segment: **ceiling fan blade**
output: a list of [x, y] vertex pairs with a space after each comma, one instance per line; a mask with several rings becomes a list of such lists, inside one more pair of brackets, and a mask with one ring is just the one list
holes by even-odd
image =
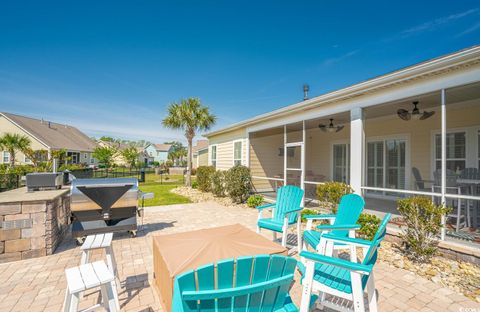
[[428, 118], [429, 118], [435, 114], [435, 111], [433, 111], [429, 112], [425, 111], [420, 118], [420, 120], [424, 120]]
[[338, 125], [337, 128], [336, 132], [337, 132], [341, 131], [344, 127], [344, 125]]
[[397, 114], [402, 120], [406, 120], [406, 121], [410, 120], [411, 116], [411, 115], [407, 110], [403, 109], [399, 109], [397, 110]]

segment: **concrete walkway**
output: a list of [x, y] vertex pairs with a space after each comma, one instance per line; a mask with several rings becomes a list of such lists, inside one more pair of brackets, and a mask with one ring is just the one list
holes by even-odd
[[[137, 238], [130, 238], [126, 235], [116, 235], [113, 244], [115, 254], [117, 259], [119, 276], [122, 284], [119, 295], [122, 311], [162, 311], [161, 306], [152, 282], [152, 235], [180, 232], [231, 224], [241, 223], [254, 231], [257, 217], [256, 211], [252, 209], [233, 207], [224, 207], [215, 203], [199, 203], [193, 204], [152, 207], [146, 208], [143, 227]], [[60, 311], [64, 299], [65, 283], [64, 269], [78, 265], [80, 261], [80, 249], [68, 237], [52, 256], [0, 264], [0, 311]], [[473, 302], [465, 297], [405, 270], [392, 267], [384, 263], [379, 263], [375, 269], [376, 284], [379, 295], [379, 311], [480, 311], [480, 304]], [[81, 309], [98, 302], [98, 291], [91, 291], [81, 302]], [[294, 301], [299, 302], [301, 289], [297, 281], [292, 290]], [[95, 254], [93, 258], [102, 258], [102, 254]], [[267, 237], [271, 237], [270, 233], [266, 232]]]

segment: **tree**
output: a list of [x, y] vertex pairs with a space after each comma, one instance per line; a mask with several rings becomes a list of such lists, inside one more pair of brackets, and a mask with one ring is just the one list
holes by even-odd
[[34, 167], [34, 168], [38, 168], [39, 164], [46, 161], [48, 156], [48, 151], [46, 150], [33, 150], [33, 149], [29, 147], [27, 148], [22, 150], [22, 151], [26, 157], [28, 157], [31, 161]]
[[131, 169], [131, 167], [135, 167], [138, 159], [139, 153], [136, 147], [132, 146], [131, 146], [124, 149], [120, 152], [121, 156], [124, 160], [129, 166]]
[[92, 156], [98, 160], [99, 162], [103, 164], [108, 168], [112, 165], [113, 159], [117, 153], [117, 149], [115, 147], [107, 146], [99, 146], [94, 149]]
[[15, 166], [15, 153], [18, 151], [22, 151], [30, 148], [31, 141], [27, 136], [16, 134], [5, 133], [0, 139], [0, 146], [10, 154], [10, 166], [13, 167]]
[[167, 117], [164, 118], [162, 122], [165, 127], [184, 131], [188, 143], [187, 164], [187, 172], [186, 185], [191, 187], [192, 151], [192, 141], [198, 131], [207, 131], [216, 123], [216, 116], [210, 113], [209, 108], [202, 105], [200, 99], [196, 98], [181, 99], [180, 102], [170, 104]]

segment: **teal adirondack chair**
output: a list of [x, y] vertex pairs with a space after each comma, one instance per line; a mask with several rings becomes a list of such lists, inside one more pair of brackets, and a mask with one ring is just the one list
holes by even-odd
[[[356, 223], [365, 206], [365, 202], [363, 198], [355, 193], [342, 196], [336, 214], [310, 215], [304, 216], [307, 220], [306, 230], [304, 231], [303, 242], [303, 250], [307, 250], [309, 245], [311, 247], [321, 254], [325, 254], [326, 250], [322, 249], [328, 247], [332, 248], [336, 250], [340, 249], [351, 248], [344, 244], [329, 244], [331, 245], [320, 244], [322, 234], [330, 233], [339, 237], [355, 237], [355, 231], [361, 227]], [[317, 225], [316, 230], [312, 230], [313, 220], [330, 220], [330, 225]], [[355, 252], [351, 252], [352, 259], [356, 258]]]
[[[392, 215], [386, 214], [379, 227], [372, 241], [329, 234], [322, 235], [322, 240], [348, 245], [354, 248], [363, 248], [365, 257], [360, 263], [350, 261], [323, 255], [314, 252], [302, 251], [299, 255], [306, 260], [306, 269], [300, 263], [299, 268], [303, 276], [303, 294], [300, 311], [305, 312], [309, 311], [311, 304], [311, 293], [319, 294], [319, 305], [337, 310], [361, 312], [365, 311], [364, 300], [364, 292], [367, 293], [369, 309], [370, 312], [377, 312], [377, 300], [374, 283], [373, 268], [377, 259], [378, 248], [386, 233], [386, 227]], [[346, 299], [347, 303], [345, 306], [345, 301], [338, 298]]]
[[229, 259], [218, 262], [216, 268], [217, 273], [215, 275], [215, 265], [212, 263], [184, 273], [175, 278], [172, 308], [172, 312], [232, 311], [255, 311], [290, 312], [299, 310], [290, 299], [289, 290], [294, 280], [294, 273], [297, 262], [294, 258], [276, 255], [259, 255], [254, 257], [242, 257], [237, 259], [236, 264], [234, 259]]
[[[257, 225], [257, 233], [260, 233], [261, 228], [273, 231], [273, 239], [276, 240], [276, 233], [282, 233], [282, 246], [286, 247], [287, 235], [288, 227], [297, 224], [297, 247], [300, 252], [301, 244], [301, 235], [300, 231], [301, 219], [300, 214], [303, 207], [301, 207], [304, 194], [304, 191], [299, 187], [291, 185], [286, 185], [286, 186], [279, 188], [277, 192], [277, 201], [274, 203], [264, 205], [256, 207], [259, 211]], [[273, 209], [272, 214], [272, 218], [262, 218], [262, 211], [265, 209]]]

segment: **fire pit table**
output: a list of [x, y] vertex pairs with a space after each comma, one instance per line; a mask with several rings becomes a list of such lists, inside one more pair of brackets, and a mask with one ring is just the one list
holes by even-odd
[[153, 251], [154, 279], [156, 288], [158, 292], [165, 311], [171, 311], [174, 278], [179, 274], [196, 267], [224, 259], [261, 254], [277, 254], [288, 255], [287, 249], [250, 230], [239, 224], [235, 224], [226, 226], [168, 235], [159, 235], [153, 237]]

